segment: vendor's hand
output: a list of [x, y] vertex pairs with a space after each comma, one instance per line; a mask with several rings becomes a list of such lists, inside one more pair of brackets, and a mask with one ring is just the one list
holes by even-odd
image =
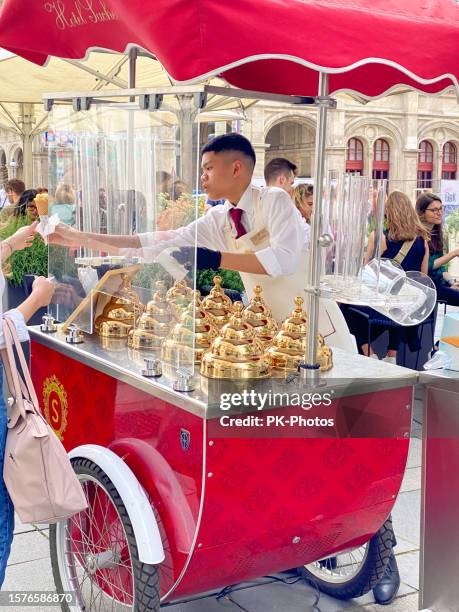
[[44, 277], [37, 277], [33, 283], [32, 288], [32, 294], [38, 301], [38, 306], [41, 307], [47, 306], [50, 303], [54, 293], [55, 285], [52, 280], [48, 279]]
[[195, 260], [196, 262], [196, 269], [200, 270], [207, 269], [211, 269], [218, 270], [221, 262], [221, 254], [219, 251], [215, 251], [199, 247], [195, 249], [194, 247], [182, 247], [172, 252], [172, 256], [182, 265], [189, 270], [193, 267]]
[[83, 245], [83, 233], [63, 223], [58, 223], [53, 233], [48, 236], [48, 242], [52, 244], [70, 247], [77, 247]]
[[8, 241], [11, 246], [12, 251], [18, 251], [30, 246], [31, 245], [36, 234], [36, 228], [38, 224], [38, 221], [36, 221], [30, 225], [19, 228], [12, 236], [8, 238]]

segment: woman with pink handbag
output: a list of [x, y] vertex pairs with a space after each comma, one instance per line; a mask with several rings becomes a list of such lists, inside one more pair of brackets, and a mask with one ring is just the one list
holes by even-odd
[[[2, 390], [3, 378], [3, 372], [0, 364], [0, 588], [4, 580], [5, 571], [13, 537], [14, 521], [14, 509], [3, 479], [3, 469], [7, 424], [7, 412]], [[15, 309], [9, 311], [8, 316], [14, 323], [22, 342], [28, 340], [26, 321], [40, 308], [48, 305], [54, 292], [54, 286], [51, 281], [43, 277], [39, 277], [33, 283], [31, 295]], [[35, 235], [37, 222], [33, 224], [20, 228], [15, 234], [0, 243], [1, 257], [1, 263], [5, 262], [11, 255], [15, 251], [24, 249], [30, 245]], [[5, 280], [0, 270], [0, 296], [2, 296], [5, 288]], [[0, 349], [3, 345], [3, 332], [0, 324]], [[3, 318], [0, 299], [0, 319]]]

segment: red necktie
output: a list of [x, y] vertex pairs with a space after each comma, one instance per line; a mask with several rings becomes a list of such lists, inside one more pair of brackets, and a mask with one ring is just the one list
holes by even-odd
[[243, 213], [243, 210], [236, 207], [233, 207], [229, 212], [230, 215], [235, 227], [237, 233], [236, 240], [247, 233], [247, 231], [244, 226], [241, 222], [241, 217]]

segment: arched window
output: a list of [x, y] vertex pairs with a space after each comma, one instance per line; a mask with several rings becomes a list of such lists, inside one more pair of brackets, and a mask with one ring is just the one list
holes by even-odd
[[361, 140], [357, 138], [351, 138], [348, 142], [347, 146], [346, 165], [346, 172], [349, 172], [357, 174], [363, 174], [364, 167], [363, 154], [363, 145]]
[[418, 156], [418, 189], [432, 189], [433, 164], [433, 147], [431, 143], [427, 141], [422, 141], [420, 144], [420, 148]]
[[449, 180], [455, 180], [457, 173], [457, 149], [454, 143], [450, 142], [446, 142], [443, 148], [442, 163], [442, 179]]
[[374, 153], [373, 160], [372, 179], [389, 179], [390, 155], [390, 149], [389, 145], [387, 141], [383, 139], [377, 139], [374, 144]]

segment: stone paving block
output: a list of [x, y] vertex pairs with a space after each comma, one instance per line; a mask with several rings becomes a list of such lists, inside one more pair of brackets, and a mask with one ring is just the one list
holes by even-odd
[[411, 437], [410, 442], [408, 459], [407, 464], [407, 468], [411, 468], [420, 467], [422, 463], [422, 440], [416, 439], [418, 438]]
[[397, 530], [395, 530], [397, 539], [397, 545], [395, 548], [395, 554], [397, 555], [408, 552], [414, 552], [419, 551], [419, 545], [410, 542], [397, 533]]
[[419, 546], [420, 542], [420, 512], [421, 492], [418, 490], [405, 492], [398, 495], [396, 502], [392, 511], [392, 516], [395, 532], [411, 543]]
[[385, 610], [387, 612], [418, 612], [418, 595], [417, 594], [410, 594], [404, 597], [398, 598], [391, 603], [383, 608], [379, 605], [376, 604], [356, 607], [351, 609], [350, 612], [381, 612], [381, 610]]
[[49, 559], [49, 540], [47, 536], [37, 531], [25, 532], [14, 535], [10, 556], [7, 565], [12, 565], [45, 558]]
[[415, 589], [419, 590], [419, 554], [415, 552], [411, 552], [409, 553], [405, 553], [397, 556], [397, 561], [400, 573], [403, 577], [403, 581]]
[[405, 472], [400, 491], [405, 492], [411, 491], [420, 490], [421, 486], [421, 467], [415, 468], [408, 468]]
[[[55, 588], [51, 568], [50, 561], [47, 557], [39, 560], [15, 564], [7, 567], [6, 572], [5, 581], [2, 586], [2, 590], [13, 591], [47, 591], [54, 592]], [[28, 612], [36, 609], [28, 607]], [[54, 607], [54, 612], [60, 608]], [[12, 612], [10, 610], [4, 612]], [[16, 612], [16, 607], [13, 611]]]

